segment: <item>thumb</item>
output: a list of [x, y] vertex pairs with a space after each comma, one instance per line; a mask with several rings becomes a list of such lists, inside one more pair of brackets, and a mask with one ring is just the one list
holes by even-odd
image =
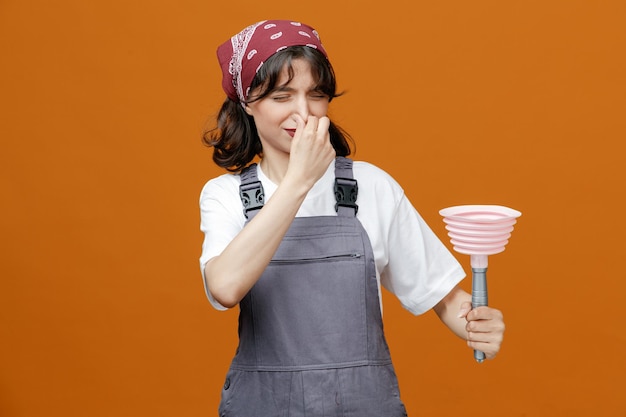
[[296, 123], [296, 131], [297, 133], [301, 133], [304, 128], [306, 124], [306, 122], [300, 115], [296, 114], [295, 113], [292, 117], [292, 118]]
[[293, 138], [292, 136], [292, 140], [290, 143], [290, 152], [292, 152], [296, 149], [295, 147], [296, 145], [299, 141], [305, 126], [305, 122], [302, 117], [298, 115], [294, 115], [291, 120], [294, 120], [296, 124], [296, 128]]
[[466, 301], [461, 304], [459, 312], [457, 317], [459, 318], [463, 318], [466, 317], [468, 313], [472, 310], [472, 307], [471, 302], [467, 301]]

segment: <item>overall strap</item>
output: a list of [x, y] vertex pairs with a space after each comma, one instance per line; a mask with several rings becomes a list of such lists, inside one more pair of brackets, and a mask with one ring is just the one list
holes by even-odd
[[240, 197], [244, 208], [243, 211], [245, 216], [248, 221], [252, 219], [264, 205], [264, 191], [261, 182], [258, 180], [256, 162], [243, 169], [240, 175], [241, 177], [241, 183], [239, 188], [240, 192]]
[[346, 217], [355, 217], [358, 211], [358, 206], [356, 202], [358, 194], [358, 187], [357, 182], [353, 177], [353, 172], [352, 168], [353, 162], [351, 159], [343, 157], [337, 157], [335, 161], [335, 184], [334, 189], [336, 202], [335, 209], [339, 216]]

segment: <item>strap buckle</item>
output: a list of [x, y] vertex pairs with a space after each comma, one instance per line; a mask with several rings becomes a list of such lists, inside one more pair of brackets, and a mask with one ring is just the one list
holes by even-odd
[[353, 208], [355, 211], [355, 215], [358, 211], [358, 206], [356, 202], [358, 194], [358, 187], [356, 179], [337, 177], [335, 180], [335, 184], [334, 189], [336, 202], [335, 209], [338, 213], [340, 206]]
[[256, 181], [248, 184], [244, 184], [240, 185], [240, 196], [242, 203], [244, 207], [244, 214], [247, 219], [249, 211], [257, 210], [262, 208], [264, 204], [264, 191], [262, 185], [260, 181]]

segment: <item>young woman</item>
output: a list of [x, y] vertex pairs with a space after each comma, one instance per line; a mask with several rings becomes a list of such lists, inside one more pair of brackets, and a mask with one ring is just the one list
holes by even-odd
[[[500, 311], [486, 306], [471, 310], [471, 296], [456, 286], [465, 275], [460, 265], [424, 222], [396, 182], [387, 173], [369, 163], [351, 161], [348, 136], [327, 117], [329, 103], [337, 97], [335, 75], [316, 31], [303, 23], [272, 19], [249, 26], [217, 49], [223, 75], [223, 88], [228, 96], [219, 113], [217, 128], [204, 133], [205, 142], [214, 148], [213, 160], [231, 172], [208, 181], [201, 193], [201, 228], [205, 235], [200, 263], [208, 299], [217, 310], [240, 306], [239, 345], [223, 386], [220, 416], [406, 416], [383, 331], [380, 298], [381, 285], [397, 296], [406, 309], [417, 315], [433, 308], [446, 326], [489, 359], [498, 353], [505, 327]], [[250, 164], [257, 155], [260, 163]]]

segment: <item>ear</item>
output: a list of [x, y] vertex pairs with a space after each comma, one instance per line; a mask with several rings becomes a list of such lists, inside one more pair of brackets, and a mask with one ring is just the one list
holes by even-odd
[[252, 116], [252, 111], [249, 105], [246, 104], [244, 108], [245, 112], [249, 115]]

